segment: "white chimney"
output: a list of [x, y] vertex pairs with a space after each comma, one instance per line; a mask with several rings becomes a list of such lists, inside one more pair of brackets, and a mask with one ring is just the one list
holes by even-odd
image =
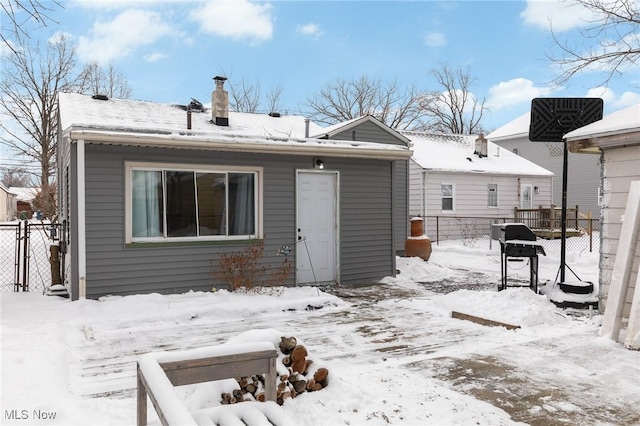
[[475, 141], [475, 150], [474, 154], [478, 155], [480, 157], [487, 157], [488, 155], [488, 142], [486, 138], [481, 133]]
[[219, 126], [229, 126], [229, 109], [228, 92], [223, 89], [224, 83], [227, 79], [226, 77], [216, 76], [214, 79], [216, 87], [212, 94], [212, 119], [213, 123]]

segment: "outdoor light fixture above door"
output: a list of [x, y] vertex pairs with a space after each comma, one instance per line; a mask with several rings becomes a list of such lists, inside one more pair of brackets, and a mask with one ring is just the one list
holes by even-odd
[[323, 160], [319, 158], [315, 158], [313, 161], [313, 165], [314, 169], [320, 169], [320, 170], [324, 169], [324, 164]]

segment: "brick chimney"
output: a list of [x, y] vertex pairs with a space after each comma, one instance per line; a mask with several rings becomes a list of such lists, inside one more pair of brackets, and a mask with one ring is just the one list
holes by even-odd
[[228, 79], [225, 77], [217, 76], [213, 78], [217, 87], [212, 93], [212, 122], [219, 126], [229, 126], [229, 109], [228, 92], [224, 90], [224, 82]]
[[487, 157], [488, 155], [488, 142], [486, 138], [481, 133], [475, 141], [475, 150], [474, 154], [478, 155], [480, 157]]

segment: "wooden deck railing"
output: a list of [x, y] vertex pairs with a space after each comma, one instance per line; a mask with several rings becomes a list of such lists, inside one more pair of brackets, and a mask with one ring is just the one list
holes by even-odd
[[142, 426], [147, 425], [147, 395], [151, 400], [162, 425], [193, 425], [197, 424], [193, 416], [178, 397], [173, 388], [177, 386], [261, 374], [265, 374], [265, 399], [276, 405], [276, 365], [277, 353], [273, 345], [267, 342], [247, 344], [228, 345], [184, 351], [145, 354], [137, 363], [137, 425]]
[[[553, 206], [546, 208], [541, 207], [536, 209], [524, 209], [514, 208], [514, 217], [516, 222], [523, 223], [532, 229], [545, 230], [549, 230], [560, 229], [562, 225], [561, 218], [563, 209]], [[573, 208], [567, 208], [567, 228], [575, 229], [579, 228], [578, 223], [580, 215], [578, 204]]]

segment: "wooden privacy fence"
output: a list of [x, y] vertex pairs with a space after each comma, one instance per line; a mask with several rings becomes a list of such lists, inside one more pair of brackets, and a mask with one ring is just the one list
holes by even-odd
[[[147, 425], [147, 397], [148, 395], [162, 424], [169, 425], [226, 424], [250, 424], [257, 423], [279, 425], [288, 425], [292, 423], [287, 415], [276, 402], [276, 365], [277, 353], [273, 345], [267, 342], [227, 345], [182, 351], [145, 354], [137, 363], [137, 425], [142, 426]], [[239, 377], [249, 376], [255, 374], [265, 374], [265, 402], [244, 402], [232, 405], [223, 405], [191, 412], [186, 407], [175, 392], [174, 386], [179, 386]]]

